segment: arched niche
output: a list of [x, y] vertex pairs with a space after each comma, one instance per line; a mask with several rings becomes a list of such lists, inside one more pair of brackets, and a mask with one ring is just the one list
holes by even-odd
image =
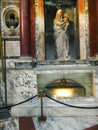
[[[53, 53], [54, 53], [51, 47], [54, 42], [50, 39], [51, 38], [47, 39], [47, 35], [48, 35], [46, 27], [47, 25], [47, 21], [46, 19], [48, 14], [51, 13], [51, 18], [53, 14], [54, 16], [54, 11], [53, 13], [50, 8], [50, 11], [52, 12], [47, 12], [46, 8], [46, 4], [48, 3], [54, 6], [57, 1], [54, 1], [54, 4], [53, 1], [49, 0], [44, 0], [46, 1], [40, 0], [38, 0], [38, 19], [40, 22], [38, 23], [39, 35], [39, 47], [38, 56], [38, 60], [42, 61], [45, 60], [55, 60], [55, 58], [54, 57], [50, 58], [48, 57]], [[75, 48], [76, 50], [76, 58], [74, 59], [86, 59], [87, 52], [86, 51], [86, 38], [85, 34], [86, 36], [85, 21], [85, 0], [76, 0], [76, 6], [75, 4], [76, 14], [76, 34], [75, 32], [76, 40], [75, 44], [76, 48]], [[61, 4], [61, 2], [64, 2], [58, 0], [58, 3]], [[48, 44], [47, 43], [48, 41], [51, 45], [51, 46]], [[52, 32], [50, 32], [51, 34], [51, 36], [53, 36]], [[71, 1], [73, 0], [69, 0]], [[49, 18], [48, 20], [50, 20]], [[49, 47], [47, 46], [49, 45]], [[49, 30], [49, 27], [48, 28]]]
[[63, 79], [65, 78], [61, 79], [58, 79], [48, 84], [44, 89], [47, 94], [51, 96], [63, 98], [66, 97], [77, 97], [86, 96], [86, 90], [82, 85], [77, 82], [73, 81], [75, 80], [67, 79]]
[[20, 22], [19, 16], [20, 18], [19, 13], [20, 15], [19, 10], [20, 9], [16, 7], [18, 6], [13, 5], [8, 5], [10, 6], [6, 6], [5, 9], [4, 7], [1, 13], [1, 17], [2, 27], [2, 33], [4, 37], [8, 36], [6, 37], [11, 36], [19, 36], [19, 28], [20, 24], [19, 20]]
[[17, 11], [13, 9], [12, 9], [8, 11], [7, 12], [5, 16], [5, 25], [8, 27], [6, 28], [10, 28], [12, 26], [16, 29], [19, 25], [19, 16]]
[[[54, 87], [54, 88], [58, 86], [62, 85], [63, 81], [62, 83], [63, 80], [65, 82], [66, 80], [65, 86], [69, 87], [67, 86], [71, 87], [70, 85], [74, 86], [73, 89], [74, 87], [78, 88], [81, 87], [79, 88], [83, 88], [83, 92], [85, 88], [85, 94], [83, 95], [88, 96], [90, 96], [94, 95], [94, 90], [93, 92], [94, 88], [93, 83], [93, 77], [95, 75], [91, 72], [84, 72], [86, 73], [82, 72], [84, 73], [78, 72], [77, 73], [71, 72], [72, 73], [68, 72], [64, 72], [60, 71], [59, 73], [55, 73], [39, 74], [37, 75], [38, 89], [38, 91], [45, 90], [45, 88], [50, 89], [48, 88]], [[75, 86], [73, 85], [77, 85], [77, 87]]]

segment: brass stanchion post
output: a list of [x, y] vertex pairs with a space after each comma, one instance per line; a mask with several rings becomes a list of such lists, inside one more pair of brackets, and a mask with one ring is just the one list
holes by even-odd
[[41, 122], [45, 122], [46, 120], [46, 118], [43, 114], [43, 98], [45, 95], [46, 94], [42, 91], [38, 93], [40, 94], [39, 95], [41, 103], [41, 115], [42, 116], [38, 117], [38, 121]]

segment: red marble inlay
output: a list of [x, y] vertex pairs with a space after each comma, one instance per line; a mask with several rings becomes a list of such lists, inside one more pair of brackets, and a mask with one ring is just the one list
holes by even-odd
[[30, 45], [31, 55], [34, 59], [35, 57], [35, 4], [34, 0], [30, 0]]
[[85, 4], [85, 0], [78, 0], [78, 12], [80, 13], [84, 13], [84, 9], [85, 7], [84, 2]]
[[29, 21], [30, 18], [29, 13], [30, 15], [29, 6], [29, 1], [27, 0], [21, 0], [20, 5], [20, 28], [21, 42], [21, 56], [29, 56], [30, 54], [30, 19]]
[[98, 125], [94, 126], [83, 130], [98, 130]]
[[35, 130], [34, 124], [32, 118], [30, 117], [20, 117], [19, 120], [19, 130]]
[[89, 19], [89, 36], [90, 40], [89, 38], [90, 44], [90, 56], [96, 56], [97, 53], [98, 55], [98, 0], [92, 0], [94, 1], [90, 0], [88, 2]]

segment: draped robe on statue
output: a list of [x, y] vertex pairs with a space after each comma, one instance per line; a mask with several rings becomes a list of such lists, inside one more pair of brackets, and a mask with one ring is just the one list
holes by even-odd
[[54, 24], [54, 36], [56, 49], [57, 57], [58, 60], [64, 60], [68, 59], [69, 47], [69, 37], [67, 33], [66, 34], [66, 30], [65, 30], [60, 26], [56, 26], [58, 25]]

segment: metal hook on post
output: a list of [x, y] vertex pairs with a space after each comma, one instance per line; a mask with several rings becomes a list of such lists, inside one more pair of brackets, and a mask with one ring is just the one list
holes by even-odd
[[38, 121], [41, 122], [45, 122], [46, 120], [46, 118], [43, 114], [43, 97], [45, 96], [45, 92], [41, 91], [40, 90], [39, 95], [41, 103], [41, 115], [42, 116], [38, 117]]

